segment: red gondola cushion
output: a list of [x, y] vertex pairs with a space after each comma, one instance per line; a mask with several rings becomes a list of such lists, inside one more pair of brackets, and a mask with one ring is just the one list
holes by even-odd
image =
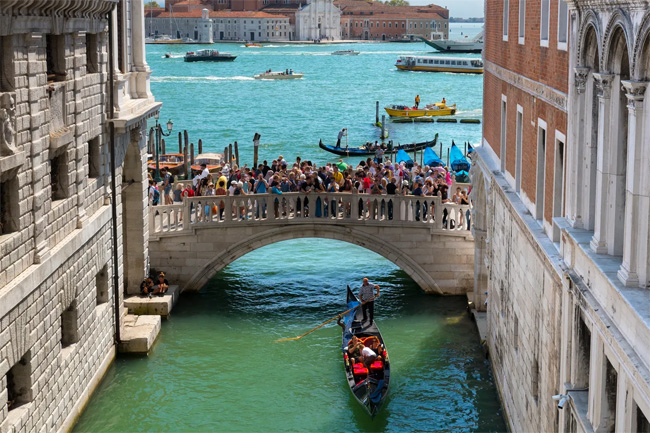
[[355, 368], [354, 371], [354, 375], [367, 375], [368, 373], [368, 369], [366, 368]]
[[381, 371], [383, 368], [383, 362], [381, 361], [375, 361], [371, 364], [370, 369], [373, 371], [377, 371], [377, 370]]
[[365, 366], [361, 363], [355, 363], [353, 366], [354, 369], [365, 368]]

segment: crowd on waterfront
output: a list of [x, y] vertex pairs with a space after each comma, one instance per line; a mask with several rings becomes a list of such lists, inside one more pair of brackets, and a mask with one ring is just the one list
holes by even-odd
[[313, 193], [354, 193], [377, 195], [392, 195], [433, 197], [438, 195], [443, 203], [469, 204], [471, 187], [457, 187], [455, 192], [449, 190], [456, 181], [454, 173], [445, 167], [420, 166], [416, 161], [411, 166], [404, 163], [395, 163], [388, 159], [369, 158], [362, 160], [355, 166], [349, 165], [342, 161], [319, 166], [298, 157], [292, 164], [281, 155], [270, 164], [265, 160], [254, 168], [227, 164], [211, 173], [205, 164], [201, 165], [201, 170], [196, 172], [191, 182], [176, 182], [173, 173], [163, 169], [161, 173], [163, 180], [159, 183], [149, 179], [149, 196], [151, 205], [180, 203], [185, 197], [204, 196], [238, 196], [267, 193], [280, 195], [284, 193], [297, 192], [306, 194]]

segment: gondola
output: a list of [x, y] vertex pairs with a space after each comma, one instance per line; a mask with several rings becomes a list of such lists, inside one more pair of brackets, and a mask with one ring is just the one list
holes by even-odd
[[[322, 149], [335, 154], [343, 156], [351, 156], [374, 155], [376, 150], [364, 147], [338, 147], [324, 144], [321, 139], [318, 146]], [[386, 151], [391, 152], [399, 150], [403, 150], [409, 152], [416, 150], [421, 150], [427, 147], [432, 147], [436, 145], [438, 137], [437, 133], [433, 140], [429, 141], [393, 146], [389, 145]]]
[[[347, 309], [354, 309], [344, 316], [345, 327], [342, 338], [342, 357], [346, 379], [354, 397], [373, 419], [382, 407], [389, 392], [390, 374], [390, 363], [382, 336], [376, 324], [368, 325], [362, 322], [363, 315], [360, 308], [353, 308], [361, 304], [348, 285], [347, 290]], [[352, 365], [349, 361], [346, 348], [353, 335], [357, 336], [363, 343], [370, 344], [371, 339], [378, 338], [382, 348], [382, 361], [376, 361], [371, 364], [369, 370], [360, 363]]]

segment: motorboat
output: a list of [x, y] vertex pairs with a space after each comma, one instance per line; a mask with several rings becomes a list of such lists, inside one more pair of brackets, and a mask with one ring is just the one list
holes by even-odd
[[218, 172], [223, 167], [224, 163], [224, 155], [220, 153], [202, 153], [197, 155], [194, 159], [194, 164], [190, 166], [193, 171], [201, 171], [201, 164], [206, 164], [206, 167], [210, 173]]
[[304, 74], [300, 73], [296, 73], [291, 71], [289, 73], [285, 72], [266, 72], [258, 74], [254, 76], [255, 79], [272, 80], [277, 80], [298, 79], [302, 79]]
[[256, 43], [247, 43], [246, 42], [245, 47], [255, 47], [259, 48], [263, 47], [263, 45]]
[[479, 58], [466, 58], [443, 56], [400, 56], [395, 65], [399, 70], [438, 72], [468, 73], [483, 74], [483, 61]]
[[422, 108], [410, 107], [402, 105], [389, 105], [384, 108], [389, 116], [394, 117], [409, 117], [442, 116], [455, 115], [456, 111], [456, 105], [448, 106], [443, 101], [438, 103], [428, 104]]
[[[184, 160], [184, 155], [181, 153], [169, 153], [167, 154], [163, 154], [159, 156], [159, 165], [158, 163], [160, 169], [165, 168], [169, 170], [172, 174], [177, 175], [181, 173], [183, 168]], [[152, 171], [156, 171], [156, 162], [155, 157], [147, 161], [147, 166], [148, 170]]]
[[335, 51], [330, 54], [334, 55], [359, 55], [360, 53], [359, 51], [349, 50], [338, 50], [340, 51]]
[[434, 40], [427, 40], [426, 38], [420, 37], [420, 39], [433, 48], [441, 52], [456, 53], [481, 53], [484, 45], [484, 32], [482, 31], [477, 35], [471, 39], [466, 36], [465, 39], [455, 40], [446, 39]]
[[227, 53], [219, 52], [218, 50], [210, 49], [204, 49], [200, 50], [187, 52], [184, 58], [184, 62], [195, 62], [202, 61], [213, 62], [217, 62], [234, 61], [237, 56]]

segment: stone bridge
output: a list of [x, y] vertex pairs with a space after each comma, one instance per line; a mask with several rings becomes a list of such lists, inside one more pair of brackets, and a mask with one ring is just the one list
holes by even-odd
[[[300, 238], [327, 238], [355, 244], [377, 253], [401, 268], [426, 292], [459, 295], [474, 290], [474, 241], [468, 226], [469, 206], [441, 202], [439, 197], [394, 196], [341, 193], [326, 193], [316, 194], [286, 193], [282, 195], [262, 194], [239, 196], [207, 196], [187, 198], [180, 204], [150, 207], [149, 239], [150, 267], [167, 272], [182, 291], [199, 290], [219, 271], [242, 256], [258, 248], [281, 241]], [[318, 249], [317, 243], [313, 253], [330, 253]]]

